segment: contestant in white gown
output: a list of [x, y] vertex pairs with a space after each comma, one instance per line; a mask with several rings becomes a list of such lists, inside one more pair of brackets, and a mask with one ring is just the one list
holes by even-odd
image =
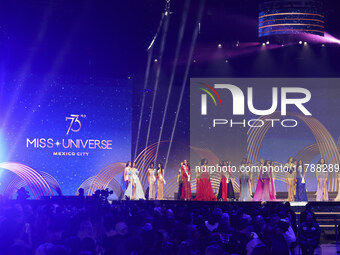
[[132, 200], [146, 199], [145, 198], [144, 191], [141, 184], [138, 176], [139, 172], [136, 167], [136, 165], [137, 164], [133, 163], [132, 167], [128, 173], [129, 177], [130, 175], [130, 181], [127, 190], [126, 190], [124, 195], [128, 197]]

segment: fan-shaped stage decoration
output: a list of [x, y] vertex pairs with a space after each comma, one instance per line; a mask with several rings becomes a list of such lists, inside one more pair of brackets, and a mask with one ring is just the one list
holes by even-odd
[[[287, 116], [291, 116], [301, 120], [305, 123], [315, 137], [316, 143], [320, 153], [327, 163], [332, 165], [339, 164], [340, 160], [340, 154], [337, 146], [334, 140], [328, 130], [316, 119], [312, 117], [296, 113], [287, 113]], [[279, 119], [282, 117], [280, 111], [277, 111], [272, 114], [267, 116], [262, 116], [257, 120], [262, 120], [264, 123], [264, 125], [260, 127], [250, 127], [248, 131], [248, 136], [247, 141], [248, 145], [247, 148], [248, 156], [247, 160], [251, 163], [257, 162], [260, 149], [265, 136], [271, 127], [271, 122], [263, 121], [266, 119]], [[335, 191], [336, 187], [336, 182], [335, 173], [333, 173], [332, 179], [329, 186], [330, 191]]]
[[[4, 162], [0, 164], [0, 168], [8, 170], [14, 173], [19, 176], [21, 180], [16, 181], [18, 185], [24, 185], [29, 187], [32, 192], [35, 199], [39, 199], [43, 196], [53, 196], [52, 189], [49, 183], [44, 177], [41, 173], [28, 166], [19, 163], [11, 162]], [[52, 186], [60, 188], [55, 179], [48, 175], [48, 179], [49, 179]], [[15, 185], [15, 183], [12, 183], [11, 186]]]

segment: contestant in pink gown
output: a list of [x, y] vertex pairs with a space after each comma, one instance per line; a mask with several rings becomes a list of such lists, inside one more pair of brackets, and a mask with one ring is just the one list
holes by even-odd
[[328, 201], [328, 175], [327, 166], [324, 159], [322, 158], [318, 161], [317, 169], [321, 169], [318, 171], [316, 171], [317, 185], [317, 192], [316, 201]]
[[276, 200], [273, 179], [273, 167], [271, 166], [271, 162], [267, 160], [264, 164], [264, 165], [260, 164], [259, 167], [259, 177], [255, 193], [253, 199], [253, 201], [272, 201]]

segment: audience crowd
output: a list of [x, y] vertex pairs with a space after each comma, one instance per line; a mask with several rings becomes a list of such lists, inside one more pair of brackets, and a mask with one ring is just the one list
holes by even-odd
[[140, 255], [153, 254], [176, 255], [196, 254], [217, 255], [227, 254], [262, 255], [270, 254], [281, 255], [295, 254], [295, 251], [300, 249], [301, 254], [312, 254], [319, 244], [320, 230], [313, 213], [308, 205], [301, 215], [298, 225], [295, 214], [291, 209], [289, 204], [275, 203], [262, 204], [256, 203], [248, 203], [243, 209], [241, 204], [233, 203], [215, 204], [195, 202], [181, 203], [161, 203], [156, 205], [147, 201], [116, 201], [111, 204], [100, 202], [89, 202], [85, 200], [75, 202], [62, 202], [58, 203], [48, 202], [31, 203], [27, 201], [13, 201], [1, 203], [0, 212], [0, 255], [92, 255], [129, 254]]

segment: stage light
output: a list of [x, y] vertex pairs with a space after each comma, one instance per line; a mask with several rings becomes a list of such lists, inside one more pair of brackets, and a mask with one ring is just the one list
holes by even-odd
[[322, 47], [325, 47], [325, 44], [322, 44]]
[[299, 41], [300, 46], [303, 42], [301, 41]]
[[304, 41], [304, 45], [307, 45], [309, 43], [305, 42]]
[[193, 63], [196, 63], [198, 61], [194, 60], [193, 59]]
[[154, 62], [157, 63], [158, 61], [158, 59], [154, 59]]
[[218, 48], [222, 48], [222, 44], [218, 44]]
[[226, 59], [225, 62], [226, 63], [230, 62]]
[[[158, 139], [157, 147], [155, 155], [157, 157], [159, 148], [160, 142], [161, 144], [162, 133], [164, 129], [164, 125], [167, 115], [168, 108], [173, 85], [177, 67], [177, 63], [179, 58], [181, 48], [185, 30], [188, 13], [190, 3], [187, 0], [186, 3], [184, 7], [185, 12], [183, 12], [182, 20], [180, 29], [178, 31], [178, 39], [174, 57], [173, 60], [173, 64], [171, 74], [169, 81], [168, 91], [163, 114], [162, 121]], [[198, 22], [198, 34], [200, 34], [200, 19]], [[164, 163], [167, 163], [168, 158], [166, 158], [166, 162]], [[154, 160], [156, 161], [157, 158]]]
[[265, 43], [268, 45], [271, 43], [268, 41]]
[[262, 46], [266, 46], [266, 43], [262, 43]]

